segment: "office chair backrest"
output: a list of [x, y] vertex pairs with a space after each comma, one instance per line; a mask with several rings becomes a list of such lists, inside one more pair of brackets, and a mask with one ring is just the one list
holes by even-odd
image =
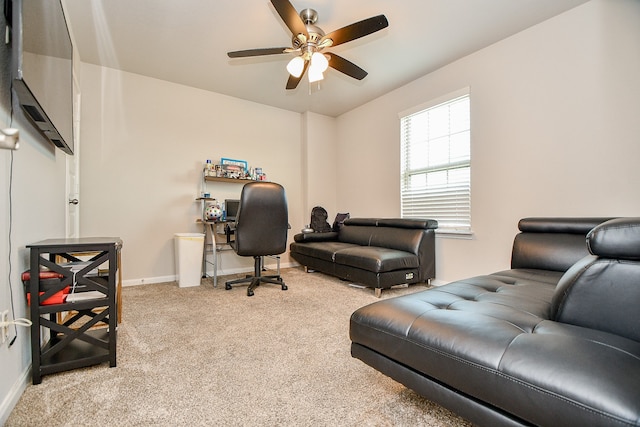
[[236, 219], [235, 244], [235, 249], [238, 255], [245, 256], [254, 256], [275, 255], [284, 253], [286, 249], [288, 226], [288, 212], [286, 196], [284, 189], [280, 184], [269, 182], [251, 182], [244, 185], [241, 193], [240, 204]]

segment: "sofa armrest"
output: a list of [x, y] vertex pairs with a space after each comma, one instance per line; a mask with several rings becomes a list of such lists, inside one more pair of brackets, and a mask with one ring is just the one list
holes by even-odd
[[333, 241], [338, 241], [338, 232], [332, 232], [305, 233], [299, 233], [294, 236], [294, 241], [298, 243], [312, 242]]

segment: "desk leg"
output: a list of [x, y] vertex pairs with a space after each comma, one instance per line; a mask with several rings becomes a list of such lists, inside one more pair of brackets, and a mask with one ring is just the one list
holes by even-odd
[[214, 284], [214, 288], [217, 288], [217, 278], [218, 256], [217, 245], [215, 241], [215, 236], [213, 233], [215, 233], [215, 231], [212, 227], [212, 248], [213, 253], [214, 271], [214, 278], [213, 282]]
[[203, 243], [203, 252], [202, 259], [201, 274], [201, 278], [206, 278], [206, 267], [207, 245], [207, 224], [203, 222], [203, 232], [205, 236]]
[[217, 287], [217, 271], [218, 261], [217, 246], [215, 237], [216, 229], [216, 223], [203, 223], [204, 232], [205, 236], [203, 255], [202, 262], [202, 278], [207, 278], [207, 235], [210, 237], [211, 251], [213, 258], [213, 282], [214, 288]]

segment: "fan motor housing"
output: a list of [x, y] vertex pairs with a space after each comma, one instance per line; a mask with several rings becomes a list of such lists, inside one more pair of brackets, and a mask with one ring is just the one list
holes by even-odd
[[305, 25], [308, 36], [306, 39], [297, 34], [292, 37], [292, 44], [295, 49], [300, 48], [306, 44], [307, 46], [312, 45], [315, 49], [325, 33], [322, 29], [314, 25], [317, 22], [318, 16], [317, 12], [313, 9], [308, 8], [302, 10], [299, 14]]

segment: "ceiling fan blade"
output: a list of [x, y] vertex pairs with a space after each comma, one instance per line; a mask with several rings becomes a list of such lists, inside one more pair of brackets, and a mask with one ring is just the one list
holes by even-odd
[[385, 15], [379, 15], [349, 25], [334, 31], [326, 35], [321, 39], [320, 44], [327, 39], [333, 40], [331, 46], [335, 46], [360, 38], [388, 27], [388, 21]]
[[325, 55], [329, 56], [329, 66], [349, 76], [358, 80], [364, 79], [368, 74], [367, 72], [358, 66], [342, 57], [339, 56], [333, 53], [328, 53]]
[[271, 0], [271, 2], [281, 18], [290, 30], [294, 36], [300, 34], [308, 35], [306, 27], [299, 15], [297, 11], [288, 0]]
[[278, 47], [276, 48], [265, 48], [253, 49], [237, 51], [228, 52], [227, 55], [231, 58], [236, 58], [269, 55], [287, 53], [290, 48], [286, 47]]
[[293, 75], [289, 74], [289, 76], [286, 87], [287, 90], [291, 90], [296, 88], [307, 70], [309, 63], [309, 61], [305, 61], [305, 62], [302, 73], [299, 77], [294, 77]]

